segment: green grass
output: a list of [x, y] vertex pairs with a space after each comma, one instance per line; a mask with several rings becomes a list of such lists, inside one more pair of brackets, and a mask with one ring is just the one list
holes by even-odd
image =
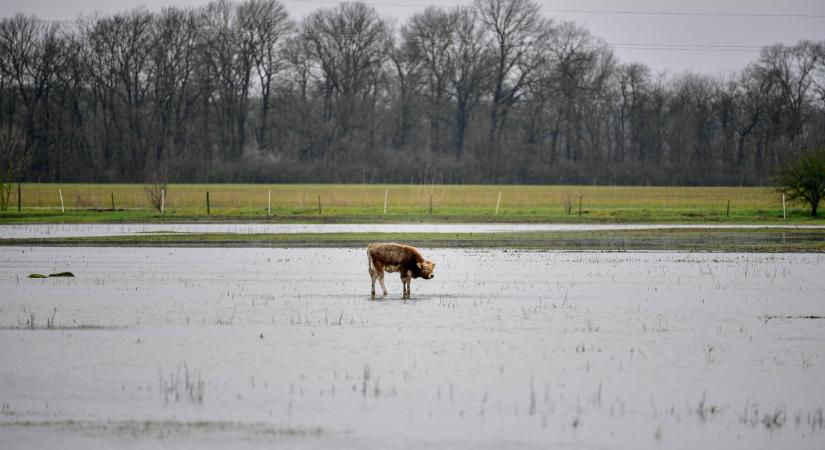
[[[80, 223], [229, 221], [315, 223], [518, 222], [591, 223], [824, 223], [822, 219], [810, 218], [802, 205], [788, 205], [788, 220], [782, 218], [781, 196], [768, 187], [623, 187], [601, 186], [466, 186], [444, 185], [300, 185], [187, 184], [169, 185], [164, 215], [150, 207], [143, 185], [113, 184], [24, 184], [22, 188], [22, 210], [18, 213], [16, 193], [14, 189], [8, 211], [0, 213], [0, 223]], [[210, 215], [206, 208], [206, 191], [210, 193]], [[501, 195], [499, 213], [495, 214], [499, 191]], [[271, 217], [266, 210], [271, 191]], [[61, 210], [59, 191], [63, 196], [65, 212]], [[571, 208], [570, 214], [564, 210], [568, 198]], [[385, 193], [388, 201], [386, 214], [384, 210]], [[113, 194], [116, 211], [111, 211]], [[319, 196], [321, 204], [320, 215], [318, 209]]]
[[649, 250], [735, 252], [825, 252], [825, 230], [767, 229], [754, 230], [732, 229], [725, 230], [696, 228], [673, 230], [567, 231], [541, 232], [482, 233], [307, 233], [285, 234], [237, 234], [233, 233], [169, 234], [156, 233], [125, 236], [29, 239], [0, 239], [0, 245], [70, 246], [233, 247], [365, 247], [370, 242], [402, 242], [421, 247], [449, 247], [502, 248], [552, 250], [624, 251]]

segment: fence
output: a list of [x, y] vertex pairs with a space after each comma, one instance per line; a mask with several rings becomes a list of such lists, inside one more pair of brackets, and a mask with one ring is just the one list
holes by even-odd
[[[343, 210], [359, 210], [376, 214], [399, 214], [448, 215], [456, 210], [475, 210], [482, 214], [501, 215], [515, 211], [546, 210], [565, 211], [565, 203], [574, 198], [577, 204], [567, 206], [567, 214], [579, 215], [605, 208], [638, 208], [718, 210], [722, 216], [728, 217], [739, 209], [781, 210], [781, 203], [773, 189], [762, 187], [625, 187], [603, 186], [477, 186], [429, 185], [188, 185], [168, 185], [161, 200], [164, 212], [203, 215], [233, 214], [270, 216], [287, 214], [314, 215], [334, 214]], [[24, 210], [41, 209], [67, 211], [83, 209], [105, 211], [154, 210], [143, 185], [71, 184], [33, 184], [25, 183], [19, 193], [13, 191], [9, 204], [21, 203]]]

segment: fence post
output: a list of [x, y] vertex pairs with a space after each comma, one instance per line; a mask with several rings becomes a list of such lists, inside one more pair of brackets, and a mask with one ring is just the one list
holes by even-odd
[[318, 211], [319, 217], [322, 213], [321, 204], [321, 197], [322, 196], [318, 195]]
[[210, 196], [209, 191], [206, 191], [206, 201], [207, 215], [211, 215], [210, 200]]
[[582, 201], [583, 195], [581, 194], [579, 194], [579, 202], [578, 215], [581, 216], [582, 212]]
[[161, 211], [160, 209], [161, 214], [163, 214], [165, 206], [165, 189], [161, 189]]
[[783, 216], [783, 220], [786, 220], [786, 206], [785, 199], [785, 195], [783, 192], [782, 197]]
[[500, 201], [501, 201], [502, 191], [499, 191], [498, 198], [495, 211], [495, 215], [497, 215], [499, 211]]
[[729, 217], [730, 213], [730, 200], [727, 201], [726, 217]]
[[429, 215], [432, 216], [433, 200], [432, 201], [433, 197], [434, 196], [430, 195], [429, 211]]
[[383, 213], [384, 214], [386, 214], [387, 210], [388, 196], [388, 190], [385, 190], [384, 206]]
[[112, 191], [111, 194], [111, 198], [112, 212], [116, 211], [115, 210], [114, 195]]
[[268, 216], [271, 216], [271, 190], [268, 190]]
[[62, 194], [62, 190], [63, 189], [59, 188], [59, 194], [61, 205], [61, 209], [62, 213], [65, 213], [64, 200]]
[[17, 184], [17, 211], [20, 212], [21, 210], [22, 199], [21, 194], [21, 184], [19, 181]]

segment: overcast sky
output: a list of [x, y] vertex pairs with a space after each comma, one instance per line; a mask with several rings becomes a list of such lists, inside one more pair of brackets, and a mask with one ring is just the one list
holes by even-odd
[[[825, 40], [825, 1], [821, 0], [580, 0], [538, 0], [546, 17], [581, 22], [595, 35], [603, 38], [615, 48], [616, 53], [622, 62], [643, 62], [657, 72], [679, 73], [687, 70], [713, 74], [725, 74], [741, 68], [758, 57], [758, 47], [775, 43], [793, 44], [802, 39]], [[194, 6], [206, 4], [208, 0], [1, 0], [0, 15], [5, 17], [21, 12], [52, 20], [74, 20], [80, 13], [87, 14], [97, 11], [107, 14], [142, 6], [155, 12], [169, 5]], [[429, 5], [452, 6], [471, 3], [471, 0], [455, 0], [448, 2], [436, 2], [429, 0], [374, 0], [364, 2], [373, 5], [380, 13], [401, 23], [410, 15], [423, 10]], [[338, 2], [323, 0], [282, 0], [292, 15], [299, 19], [312, 10], [333, 7]]]

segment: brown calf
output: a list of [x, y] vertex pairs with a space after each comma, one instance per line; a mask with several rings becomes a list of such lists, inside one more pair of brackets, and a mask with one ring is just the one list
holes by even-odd
[[367, 250], [370, 276], [372, 281], [371, 294], [375, 297], [375, 280], [379, 280], [384, 296], [388, 293], [384, 284], [384, 272], [400, 272], [403, 288], [403, 297], [410, 297], [410, 282], [412, 278], [433, 279], [435, 263], [424, 259], [420, 252], [415, 247], [393, 243], [373, 243], [368, 245]]

